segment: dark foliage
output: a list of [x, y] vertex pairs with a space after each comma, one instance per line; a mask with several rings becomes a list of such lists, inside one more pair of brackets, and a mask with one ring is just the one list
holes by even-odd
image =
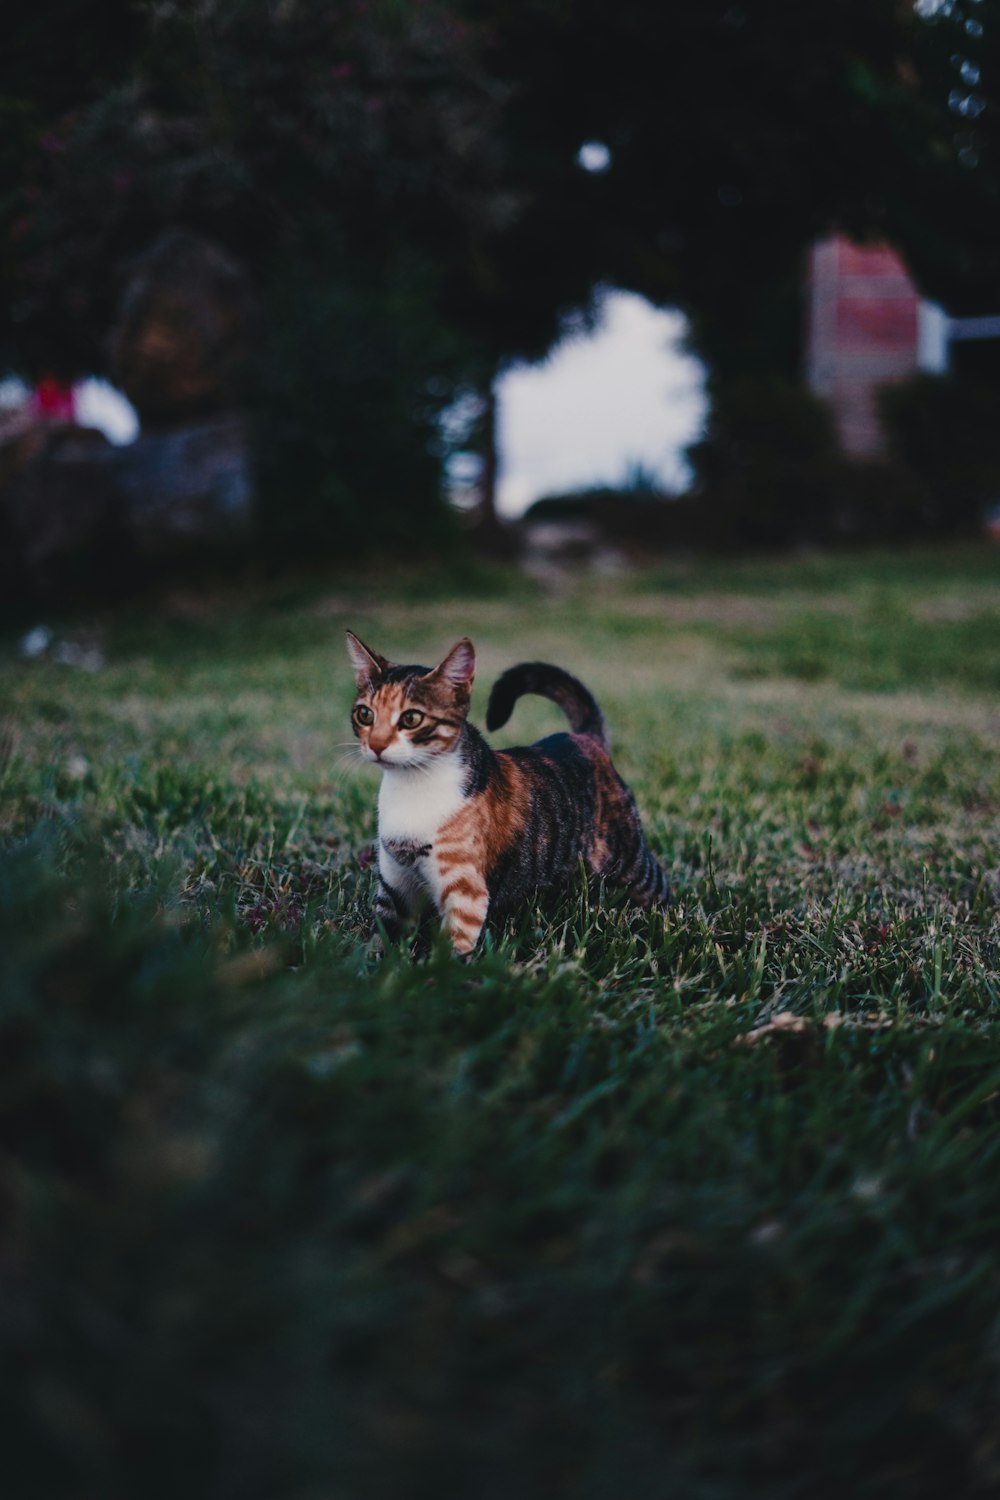
[[724, 383], [715, 394], [705, 436], [689, 450], [696, 487], [711, 510], [722, 544], [773, 547], [815, 540], [829, 528], [839, 451], [831, 415], [823, 403], [802, 387], [775, 379], [745, 378]]
[[453, 522], [441, 503], [441, 460], [446, 449], [439, 422], [445, 396], [455, 389], [444, 376], [434, 373], [434, 349], [447, 367], [441, 330], [433, 326], [421, 268], [398, 269], [388, 296], [380, 274], [357, 269], [350, 280], [334, 280], [312, 261], [287, 276], [277, 269], [272, 279], [268, 324], [252, 384], [260, 531], [271, 554], [299, 559], [325, 550], [340, 560], [440, 546], [454, 536]]
[[912, 67], [921, 86], [911, 94], [912, 111], [899, 115], [893, 125], [899, 150], [897, 168], [885, 193], [884, 230], [902, 248], [925, 293], [942, 301], [953, 315], [982, 315], [1000, 306], [1000, 250], [993, 228], [1000, 210], [1000, 0], [944, 0], [914, 28]]
[[980, 531], [989, 508], [1000, 504], [1000, 424], [997, 419], [998, 388], [978, 385], [964, 379], [924, 376], [884, 390], [881, 399], [882, 417], [894, 460], [915, 496], [918, 523], [924, 532], [943, 536]]
[[[721, 545], [714, 512], [699, 499], [633, 491], [607, 486], [598, 486], [580, 491], [542, 497], [530, 507], [523, 519], [528, 526], [538, 523], [583, 523], [596, 529], [602, 538], [635, 554], [691, 548], [704, 549]], [[576, 550], [584, 558], [592, 549], [592, 538], [583, 535], [575, 544], [570, 536], [561, 551], [571, 558]]]
[[[217, 3], [194, 11], [180, 4], [146, 8], [126, 66], [114, 81], [82, 79], [74, 109], [63, 109], [29, 150], [24, 140], [6, 209], [14, 231], [10, 270], [15, 295], [0, 338], [14, 364], [32, 376], [50, 367], [74, 373], [104, 369], [113, 310], [131, 264], [165, 228], [190, 228], [217, 240], [250, 273], [261, 302], [265, 339], [259, 350], [253, 392], [268, 538], [294, 535], [302, 553], [336, 535], [353, 547], [378, 517], [380, 543], [410, 544], [440, 513], [440, 414], [462, 379], [458, 335], [435, 314], [442, 282], [441, 245], [459, 233], [463, 155], [473, 139], [489, 126], [489, 110], [470, 108], [477, 95], [467, 29], [439, 4], [410, 13], [394, 5], [270, 6]], [[31, 84], [11, 78], [10, 92]]]

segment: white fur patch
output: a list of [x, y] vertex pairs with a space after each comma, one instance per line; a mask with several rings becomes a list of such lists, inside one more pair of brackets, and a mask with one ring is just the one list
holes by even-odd
[[433, 845], [443, 824], [455, 814], [466, 800], [463, 793], [466, 770], [457, 754], [440, 754], [420, 769], [385, 769], [378, 797], [379, 865], [383, 878], [412, 903], [420, 892], [428, 891], [437, 907], [439, 901], [440, 887], [433, 859], [421, 859], [411, 866], [404, 867], [385, 849], [383, 841], [405, 841]]
[[437, 756], [419, 769], [385, 767], [378, 798], [379, 837], [387, 839], [414, 840], [431, 844], [442, 824], [457, 812], [465, 800], [464, 789], [466, 769], [458, 755], [445, 753]]

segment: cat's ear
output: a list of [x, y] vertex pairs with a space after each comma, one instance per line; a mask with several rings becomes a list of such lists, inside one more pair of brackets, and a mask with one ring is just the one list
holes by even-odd
[[364, 645], [351, 631], [346, 630], [346, 641], [348, 652], [355, 670], [358, 689], [376, 680], [387, 672], [391, 665], [386, 659]]
[[473, 643], [467, 638], [461, 638], [434, 670], [426, 676], [448, 683], [459, 694], [467, 697], [471, 693], [475, 672], [476, 661]]

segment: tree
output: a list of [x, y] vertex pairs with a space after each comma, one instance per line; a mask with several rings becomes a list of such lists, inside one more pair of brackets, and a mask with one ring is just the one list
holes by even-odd
[[[688, 312], [694, 344], [718, 385], [763, 373], [783, 381], [799, 378], [801, 258], [809, 242], [832, 227], [894, 236], [929, 285], [953, 284], [956, 267], [972, 254], [980, 298], [995, 272], [996, 251], [978, 218], [995, 205], [996, 173], [966, 166], [994, 126], [992, 115], [958, 146], [941, 79], [956, 32], [1000, 0], [951, 0], [923, 19], [903, 0], [846, 0], [819, 8], [778, 0], [695, 6], [651, 0], [496, 0], [487, 17], [474, 0], [296, 0], [276, 8], [260, 0], [166, 1], [121, 9], [128, 17], [106, 52], [94, 45], [71, 84], [60, 67], [36, 69], [46, 38], [24, 26], [1, 85], [5, 116], [16, 120], [10, 190], [0, 207], [10, 232], [7, 266], [15, 292], [0, 340], [29, 372], [53, 361], [99, 369], [116, 284], [131, 258], [168, 224], [205, 231], [250, 265], [262, 292], [269, 339], [256, 373], [262, 471], [269, 494], [311, 497], [289, 520], [293, 535], [327, 517], [361, 541], [378, 515], [383, 539], [434, 513], [442, 458], [439, 415], [461, 389], [480, 393], [487, 481], [495, 465], [490, 396], [497, 372], [514, 359], [541, 357], [566, 328], [593, 318], [603, 285], [619, 285]], [[78, 0], [59, 0], [46, 32], [67, 34]]]
[[914, 66], [920, 85], [918, 125], [899, 132], [900, 154], [904, 167], [889, 198], [886, 227], [903, 249], [926, 294], [941, 299], [955, 315], [974, 315], [1000, 308], [1000, 247], [995, 230], [1000, 208], [1000, 3], [996, 0], [943, 0], [926, 5], [914, 39]]
[[748, 0], [740, 6], [657, 5], [647, 0], [522, 0], [494, 6], [483, 62], [506, 96], [496, 187], [520, 210], [480, 232], [449, 280], [449, 309], [483, 352], [485, 385], [512, 358], [537, 357], [566, 325], [595, 311], [595, 287], [613, 283], [686, 311], [693, 345], [709, 366], [714, 388], [761, 373], [780, 383], [801, 379], [803, 265], [807, 245], [837, 222], [876, 232], [887, 217], [880, 196], [898, 164], [906, 123], [916, 119], [911, 57], [916, 19], [898, 0], [856, 0], [817, 9], [789, 0]]
[[[461, 337], [438, 316], [442, 271], [437, 252], [464, 200], [469, 155], [492, 121], [489, 101], [475, 72], [475, 31], [443, 5], [339, 4], [308, 0], [276, 10], [260, 1], [209, 0], [195, 8], [169, 3], [144, 7], [115, 73], [81, 78], [75, 96], [44, 93], [32, 106], [33, 150], [20, 154], [5, 212], [13, 232], [10, 273], [15, 295], [0, 334], [14, 363], [31, 376], [54, 364], [74, 374], [103, 368], [112, 309], [130, 261], [166, 227], [190, 227], [213, 237], [250, 268], [263, 297], [268, 336], [254, 375], [262, 474], [274, 521], [300, 539], [325, 521], [341, 541], [363, 542], [379, 517], [379, 540], [404, 541], [439, 514], [439, 415], [459, 381]], [[33, 56], [43, 43], [32, 35], [21, 49]]]

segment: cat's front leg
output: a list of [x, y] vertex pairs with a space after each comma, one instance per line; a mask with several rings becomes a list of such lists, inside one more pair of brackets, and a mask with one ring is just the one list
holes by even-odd
[[372, 908], [373, 937], [381, 929], [389, 941], [394, 943], [400, 940], [403, 920], [406, 914], [404, 902], [401, 893], [386, 882], [380, 874]]
[[384, 842], [380, 842], [379, 855], [379, 878], [373, 905], [373, 925], [377, 928], [380, 924], [390, 942], [399, 942], [404, 925], [417, 907], [420, 891], [414, 879], [412, 865], [403, 864], [387, 846]]
[[437, 906], [443, 929], [449, 937], [456, 953], [463, 956], [470, 954], [475, 948], [485, 923], [489, 904], [488, 890], [483, 875], [471, 862], [451, 863], [445, 859], [439, 862], [437, 873], [438, 879]]

